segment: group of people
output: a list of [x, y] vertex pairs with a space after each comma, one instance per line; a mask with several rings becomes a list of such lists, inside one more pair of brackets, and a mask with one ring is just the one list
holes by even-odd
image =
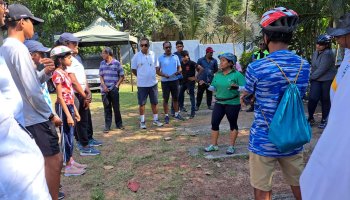
[[[206, 56], [195, 62], [191, 60], [181, 40], [176, 42], [176, 52], [172, 54], [172, 44], [167, 41], [163, 43], [164, 54], [156, 58], [154, 53], [149, 49], [150, 45], [148, 38], [140, 38], [141, 51], [135, 54], [131, 63], [132, 72], [137, 78], [140, 127], [146, 130], [145, 105], [149, 95], [153, 116], [153, 125], [159, 127], [163, 125], [158, 116], [158, 83], [156, 75], [160, 76], [163, 95], [164, 123], [170, 123], [169, 111], [173, 109], [173, 117], [178, 120], [184, 120], [179, 111], [185, 112], [184, 101], [185, 90], [189, 91], [191, 106], [190, 118], [195, 117], [195, 112], [199, 109], [205, 90], [207, 95], [207, 105], [212, 111], [212, 143], [204, 150], [208, 152], [218, 150], [219, 125], [225, 114], [230, 124], [230, 143], [226, 153], [233, 154], [238, 131], [237, 121], [241, 106], [254, 102], [255, 117], [250, 131], [249, 142], [249, 158], [250, 182], [254, 189], [255, 199], [272, 199], [272, 180], [275, 164], [279, 163], [284, 176], [296, 199], [350, 199], [349, 187], [350, 163], [346, 158], [350, 156], [347, 150], [348, 143], [347, 124], [350, 117], [346, 109], [350, 93], [347, 85], [349, 64], [350, 32], [350, 13], [340, 19], [337, 28], [327, 30], [330, 36], [321, 34], [317, 41], [317, 50], [313, 56], [311, 65], [303, 58], [288, 50], [288, 46], [291, 41], [299, 19], [298, 15], [294, 10], [278, 7], [264, 13], [259, 23], [262, 28], [264, 51], [256, 53], [256, 61], [249, 64], [244, 77], [236, 68], [237, 57], [231, 53], [219, 54], [220, 64], [213, 57], [214, 50], [209, 46], [206, 50]], [[19, 3], [10, 5], [0, 0], [0, 25], [6, 27], [8, 35], [0, 49], [0, 106], [0, 172], [2, 180], [0, 184], [0, 198], [9, 199], [62, 199], [64, 194], [59, 192], [62, 163], [65, 163], [64, 176], [75, 176], [84, 174], [88, 166], [77, 162], [73, 159], [74, 141], [76, 139], [80, 155], [97, 155], [101, 152], [94, 148], [103, 144], [93, 138], [93, 129], [90, 110], [91, 96], [83, 66], [77, 54], [80, 40], [70, 33], [63, 33], [55, 43], [52, 49], [44, 47], [40, 42], [29, 40], [34, 34], [33, 25], [45, 22], [32, 14], [29, 9]], [[289, 80], [295, 80], [295, 84], [301, 96], [305, 96], [310, 79], [311, 83], [308, 108], [310, 125], [314, 123], [313, 115], [319, 99], [322, 98], [322, 119], [319, 127], [325, 129], [304, 171], [303, 146], [282, 153], [269, 139], [269, 127], [281, 99], [289, 84]], [[105, 116], [105, 134], [111, 130], [113, 108], [116, 128], [124, 129], [119, 106], [119, 88], [124, 78], [124, 72], [120, 63], [114, 58], [112, 49], [106, 46], [101, 53], [103, 60], [100, 67], [101, 90]], [[344, 60], [337, 72], [333, 67], [334, 56], [330, 48], [331, 36], [335, 37], [340, 46], [346, 48]], [[45, 82], [50, 79], [54, 83], [57, 95], [54, 110]], [[194, 89], [198, 81], [197, 104], [195, 100]], [[60, 144], [56, 127], [60, 127], [61, 139]], [[212, 96], [214, 92], [216, 103], [212, 106]], [[247, 104], [246, 96], [254, 96]], [[172, 108], [169, 109], [170, 95]], [[301, 176], [301, 189], [299, 181]]]
[[[78, 163], [73, 158], [74, 143], [75, 139], [81, 156], [89, 155], [93, 156], [101, 153], [95, 147], [103, 144], [93, 138], [93, 130], [89, 105], [91, 101], [91, 93], [87, 83], [83, 65], [77, 56], [79, 39], [75, 37], [70, 33], [63, 33], [55, 43], [53, 49], [45, 47], [38, 41], [30, 40], [34, 34], [34, 26], [45, 21], [34, 16], [28, 8], [20, 4], [8, 5], [5, 1], [0, 1], [0, 23], [7, 31], [7, 36], [0, 49], [1, 64], [0, 93], [0, 100], [2, 104], [0, 125], [1, 129], [0, 152], [0, 168], [2, 180], [0, 190], [0, 198], [11, 199], [64, 199], [64, 193], [59, 191], [62, 186], [60, 180], [62, 165], [64, 165], [64, 176], [79, 176], [86, 172], [87, 165]], [[56, 88], [57, 98], [53, 109], [46, 83], [51, 78]], [[57, 126], [61, 136], [56, 131]]]
[[[188, 118], [195, 118], [195, 112], [199, 110], [204, 92], [206, 92], [207, 102], [208, 109], [212, 109], [212, 92], [208, 89], [213, 79], [214, 75], [218, 70], [218, 65], [217, 61], [213, 56], [214, 51], [210, 46], [206, 50], [206, 55], [199, 59], [197, 63], [191, 60], [188, 51], [184, 50], [184, 45], [182, 41], [176, 41], [176, 47], [177, 51], [172, 54], [172, 44], [167, 41], [163, 43], [164, 53], [157, 58], [153, 51], [149, 50], [150, 44], [148, 38], [140, 38], [140, 44], [141, 50], [134, 55], [131, 63], [132, 73], [137, 77], [138, 97], [140, 120], [140, 129], [146, 129], [145, 116], [145, 105], [149, 95], [153, 116], [153, 125], [158, 126], [163, 126], [158, 117], [158, 81], [156, 75], [161, 76], [161, 85], [163, 97], [164, 123], [167, 124], [170, 122], [169, 109], [169, 100], [171, 94], [171, 113], [176, 120], [184, 120], [184, 117], [179, 112], [188, 112], [184, 105], [184, 98], [186, 90], [190, 96], [191, 110]], [[198, 81], [198, 88], [197, 99], [195, 99], [195, 86]]]

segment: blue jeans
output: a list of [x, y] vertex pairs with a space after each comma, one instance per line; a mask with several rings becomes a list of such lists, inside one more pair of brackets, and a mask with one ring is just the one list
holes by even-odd
[[183, 108], [184, 106], [184, 94], [188, 88], [189, 92], [191, 105], [191, 113], [194, 113], [195, 111], [195, 96], [194, 91], [195, 85], [195, 81], [186, 81], [188, 82], [184, 82], [181, 86], [179, 96], [179, 108]]
[[118, 128], [122, 127], [122, 120], [120, 111], [119, 96], [119, 89], [115, 87], [112, 87], [114, 88], [107, 93], [102, 94], [102, 99], [104, 107], [105, 125], [105, 129], [106, 129], [110, 130], [112, 121], [112, 107], [113, 109], [114, 115], [116, 128]]
[[[59, 116], [61, 119], [63, 123], [63, 125], [61, 128], [61, 134], [62, 140], [61, 144], [63, 153], [64, 163], [70, 162], [69, 161], [73, 154], [74, 144], [74, 126], [69, 126], [67, 122], [67, 117], [63, 110], [61, 105], [58, 103], [55, 104], [56, 112]], [[74, 106], [72, 105], [67, 105], [69, 111], [72, 116], [72, 117], [74, 121]]]

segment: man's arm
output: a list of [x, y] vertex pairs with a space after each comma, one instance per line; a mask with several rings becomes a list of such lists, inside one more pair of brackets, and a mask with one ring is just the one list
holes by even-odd
[[116, 82], [116, 87], [119, 88], [119, 87], [123, 81], [124, 79], [124, 70], [121, 64], [119, 64], [119, 72], [118, 70], [119, 79], [117, 83]]
[[119, 78], [118, 83], [117, 81], [116, 87], [119, 88], [125, 77], [124, 75], [120, 75]]
[[52, 74], [53, 73], [55, 69], [55, 65], [53, 60], [49, 58], [45, 58], [41, 59], [41, 64], [45, 66], [44, 69], [37, 73], [41, 83], [43, 83], [47, 81], [51, 78]]
[[137, 76], [137, 70], [136, 69], [132, 69], [132, 73], [136, 76]]
[[137, 66], [138, 68], [137, 63], [137, 54], [135, 54], [132, 59], [131, 62], [131, 66], [132, 72], [137, 78]]
[[214, 72], [215, 74], [218, 70], [218, 65], [217, 60], [215, 60], [214, 67]]
[[202, 66], [197, 64], [196, 67], [197, 74], [196, 75], [196, 79], [198, 79], [198, 76], [202, 75], [200, 74], [203, 73], [204, 69]]

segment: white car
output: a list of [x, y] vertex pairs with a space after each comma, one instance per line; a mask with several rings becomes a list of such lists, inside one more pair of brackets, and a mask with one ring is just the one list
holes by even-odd
[[89, 85], [91, 91], [99, 91], [100, 89], [100, 84], [99, 71], [100, 63], [102, 60], [101, 56], [99, 55], [92, 55], [94, 56], [90, 56], [82, 58], [83, 66], [84, 66], [87, 80], [87, 82]]
[[100, 90], [100, 84], [99, 69], [85, 69], [86, 79], [87, 77], [87, 82], [89, 85], [91, 91], [95, 91]]

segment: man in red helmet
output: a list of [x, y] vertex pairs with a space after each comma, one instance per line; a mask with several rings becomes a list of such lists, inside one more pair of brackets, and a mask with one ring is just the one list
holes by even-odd
[[269, 126], [276, 111], [280, 101], [287, 87], [288, 82], [282, 74], [279, 67], [285, 72], [289, 80], [294, 80], [300, 69], [298, 80], [296, 84], [302, 97], [304, 95], [308, 84], [310, 66], [308, 62], [297, 55], [288, 50], [288, 45], [291, 41], [295, 29], [298, 21], [298, 16], [295, 11], [280, 7], [271, 10], [263, 14], [260, 25], [262, 27], [263, 39], [269, 50], [270, 54], [265, 58], [257, 60], [249, 65], [246, 74], [246, 79], [245, 94], [242, 95], [242, 101], [246, 95], [254, 94], [256, 98], [255, 109], [255, 118], [250, 131], [249, 146], [249, 157], [250, 179], [251, 184], [254, 188], [255, 199], [263, 200], [272, 199], [272, 178], [275, 165], [278, 162], [287, 182], [291, 187], [293, 193], [296, 199], [301, 199], [301, 195], [299, 183], [299, 178], [304, 167], [304, 163], [302, 153], [302, 147], [297, 148], [287, 152], [280, 152], [274, 144], [268, 138]]

